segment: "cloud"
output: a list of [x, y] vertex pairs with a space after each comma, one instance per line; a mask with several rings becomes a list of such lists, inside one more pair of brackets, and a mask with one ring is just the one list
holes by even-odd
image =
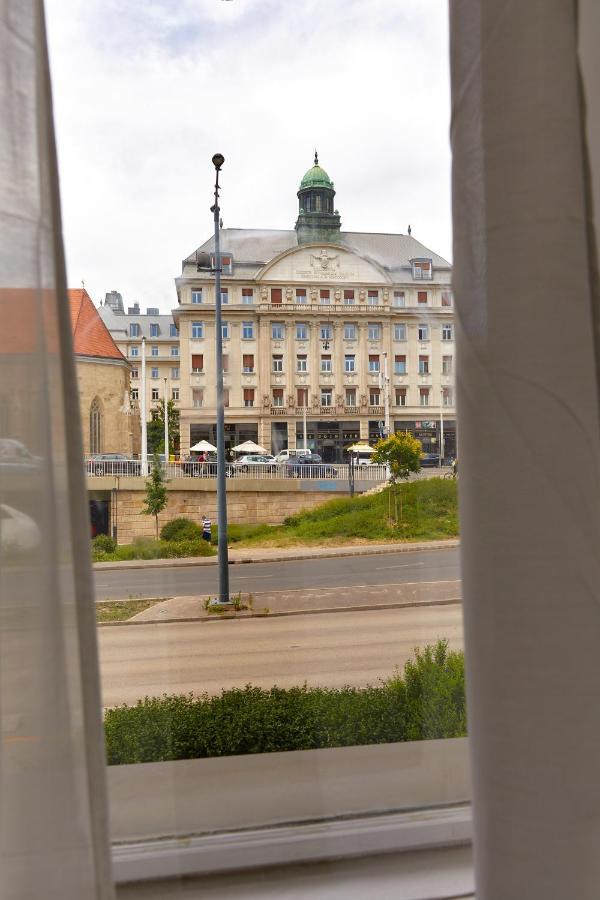
[[405, 231], [409, 221], [417, 238], [444, 256], [450, 254], [449, 144], [449, 102], [446, 4], [440, 0], [319, 0], [231, 0], [156, 0], [144, 3], [127, 0], [47, 0], [47, 9], [69, 280], [76, 285], [83, 277], [95, 300], [114, 287], [129, 301], [170, 309], [176, 302], [173, 280], [180, 271], [181, 260], [211, 234], [212, 153], [224, 153], [222, 207], [225, 226], [292, 228], [297, 214], [296, 189], [318, 146], [320, 160], [335, 183], [343, 227], [348, 230]]

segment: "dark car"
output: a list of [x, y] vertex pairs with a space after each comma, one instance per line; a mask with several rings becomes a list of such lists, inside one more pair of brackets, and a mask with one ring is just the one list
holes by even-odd
[[431, 453], [421, 453], [421, 467], [439, 467], [439, 454], [435, 453]]
[[104, 453], [102, 454], [96, 454], [87, 460], [87, 473], [93, 475], [100, 476], [107, 475], [111, 476], [118, 475], [140, 476], [141, 472], [141, 460], [132, 460], [123, 454], [117, 453]]
[[[216, 478], [217, 474], [217, 463], [214, 458], [203, 462], [198, 459], [189, 459], [182, 462], [181, 467], [182, 474], [186, 476], [197, 477]], [[232, 464], [226, 462], [226, 477], [230, 477], [235, 476], [236, 472]]]
[[310, 454], [309, 456], [293, 457], [288, 460], [281, 466], [285, 477], [308, 478], [334, 478], [338, 475], [337, 470], [334, 466], [323, 462], [321, 457], [317, 454]]

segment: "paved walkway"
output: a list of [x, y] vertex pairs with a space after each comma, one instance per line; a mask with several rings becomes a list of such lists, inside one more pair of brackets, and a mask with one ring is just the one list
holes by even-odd
[[[274, 562], [290, 560], [383, 554], [388, 553], [411, 552], [423, 550], [447, 549], [459, 546], [459, 539], [447, 539], [436, 541], [373, 543], [367, 542], [356, 544], [310, 546], [300, 545], [288, 548], [276, 547], [236, 548], [235, 545], [229, 548], [229, 563], [236, 564], [259, 562]], [[218, 559], [216, 555], [211, 557], [190, 557], [178, 559], [137, 560], [114, 562], [99, 562], [93, 564], [95, 570], [105, 571], [140, 568], [217, 565]]]

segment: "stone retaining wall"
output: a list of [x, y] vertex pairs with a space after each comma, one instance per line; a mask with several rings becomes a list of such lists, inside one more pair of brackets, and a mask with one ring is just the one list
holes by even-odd
[[[228, 521], [233, 524], [281, 524], [286, 517], [305, 509], [310, 509], [323, 504], [337, 495], [321, 491], [302, 490], [298, 483], [286, 483], [286, 490], [274, 482], [246, 480], [243, 484], [233, 483], [227, 485]], [[191, 484], [189, 479], [173, 479], [168, 485], [168, 506], [159, 516], [159, 528], [171, 519], [182, 515], [200, 523], [203, 513], [215, 523], [217, 515], [215, 483], [198, 481]], [[155, 537], [155, 518], [142, 513], [145, 496], [143, 479], [121, 478], [116, 494], [117, 502], [117, 526], [119, 543], [129, 543], [137, 536]], [[103, 490], [99, 482], [104, 479], [95, 479], [95, 490]], [[112, 483], [115, 479], [106, 479]]]

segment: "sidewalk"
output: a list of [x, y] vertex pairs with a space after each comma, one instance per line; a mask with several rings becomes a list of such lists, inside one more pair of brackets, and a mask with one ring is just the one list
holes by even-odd
[[[339, 557], [422, 551], [457, 548], [460, 544], [459, 538], [446, 540], [414, 542], [348, 544], [337, 546], [312, 547], [300, 545], [292, 548], [253, 548], [237, 549], [233, 546], [229, 550], [229, 564], [240, 564]], [[137, 560], [114, 562], [99, 562], [92, 564], [95, 571], [107, 571], [144, 568], [217, 565], [218, 559], [216, 555], [212, 557], [191, 557], [176, 559]]]
[[[457, 580], [446, 581], [341, 587], [259, 592], [252, 593], [252, 609], [237, 612], [209, 613], [204, 608], [205, 596], [182, 596], [160, 601], [132, 618], [122, 622], [103, 623], [100, 627], [166, 623], [170, 622], [219, 621], [225, 618], [240, 618], [272, 617], [366, 610], [461, 604], [461, 583]], [[248, 595], [242, 592], [242, 600], [247, 601]]]

